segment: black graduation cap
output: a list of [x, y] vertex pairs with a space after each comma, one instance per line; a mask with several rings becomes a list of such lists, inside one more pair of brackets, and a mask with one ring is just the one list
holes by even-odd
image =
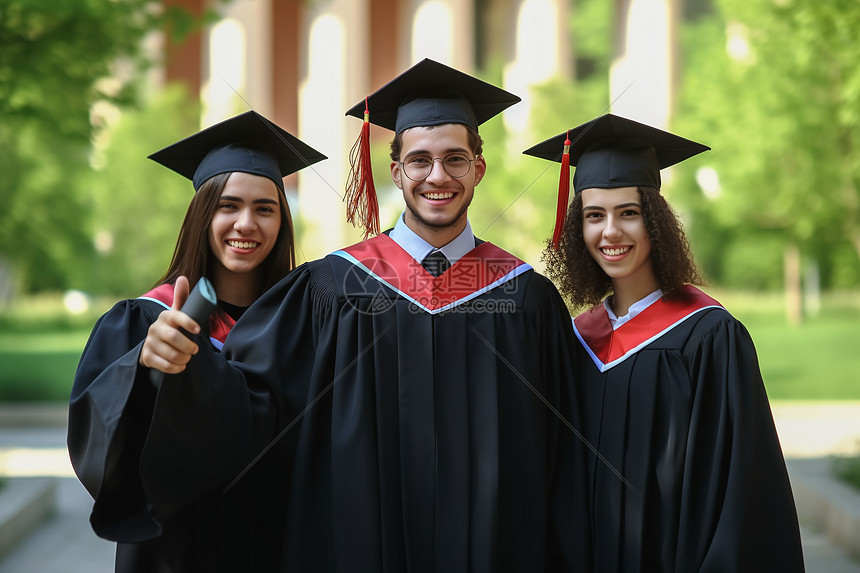
[[565, 140], [570, 139], [570, 164], [577, 167], [574, 177], [574, 188], [576, 193], [590, 187], [609, 188], [633, 186], [650, 186], [660, 188], [660, 170], [675, 164], [711, 148], [662, 130], [612, 114], [606, 114], [544, 141], [524, 151], [528, 155], [561, 162]]
[[364, 120], [363, 127], [350, 155], [351, 173], [346, 187], [347, 219], [355, 225], [357, 216], [365, 229], [365, 236], [379, 233], [378, 208], [372, 176], [369, 148], [369, 124], [377, 125], [399, 134], [412, 127], [441, 125], [451, 123], [463, 124], [477, 131], [478, 126], [520, 100], [518, 96], [472, 76], [430, 59], [424, 59], [413, 66], [348, 110], [346, 114]]
[[460, 123], [477, 130], [478, 126], [510, 106], [521, 101], [519, 97], [482, 80], [430, 59], [424, 59], [413, 66], [348, 110], [346, 114], [362, 119], [367, 108], [370, 123], [400, 133], [409, 127], [439, 125], [449, 123]]
[[544, 141], [524, 151], [525, 154], [563, 163], [559, 186], [559, 199], [553, 243], [557, 246], [566, 213], [569, 188], [569, 165], [576, 166], [573, 184], [575, 194], [587, 188], [610, 188], [648, 186], [659, 189], [661, 185], [660, 170], [675, 164], [711, 148], [704, 145], [647, 125], [612, 114], [606, 114]]
[[249, 111], [216, 124], [150, 155], [149, 158], [192, 180], [195, 191], [208, 179], [217, 174], [238, 171], [268, 177], [284, 191], [283, 177], [326, 158], [326, 157], [255, 111]]

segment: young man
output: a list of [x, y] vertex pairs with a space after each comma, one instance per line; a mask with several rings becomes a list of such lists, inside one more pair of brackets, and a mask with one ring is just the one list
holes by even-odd
[[[155, 487], [176, 463], [188, 468], [188, 481], [216, 472], [227, 489], [272, 441], [282, 448], [284, 485], [290, 490], [284, 545], [284, 571], [564, 571], [588, 568], [590, 547], [577, 478], [577, 420], [567, 384], [574, 369], [569, 350], [573, 341], [569, 316], [555, 287], [527, 264], [494, 245], [475, 238], [467, 220], [468, 208], [486, 170], [477, 125], [519, 100], [513, 95], [446, 66], [425, 59], [349, 111], [360, 115], [366, 105], [372, 122], [395, 130], [390, 174], [403, 193], [406, 209], [392, 230], [300, 267], [250, 308], [233, 330], [221, 356], [178, 335], [174, 327], [195, 328], [180, 311], [162, 313], [172, 372], [184, 370], [180, 379], [165, 379], [159, 397], [162, 415], [152, 421], [159, 442], [184, 443], [182, 461], [153, 446], [152, 457], [141, 469], [156, 485], [146, 493], [153, 509], [170, 508], [176, 492]], [[186, 423], [191, 408], [223, 408], [224, 424], [199, 430]], [[362, 211], [369, 222], [374, 217], [372, 196]], [[364, 189], [350, 198], [356, 207], [365, 198]]]

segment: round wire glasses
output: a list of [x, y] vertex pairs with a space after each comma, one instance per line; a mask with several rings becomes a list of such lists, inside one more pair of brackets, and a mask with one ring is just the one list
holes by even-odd
[[443, 158], [424, 156], [416, 156], [407, 158], [406, 161], [399, 162], [404, 173], [410, 180], [417, 182], [423, 181], [430, 175], [435, 161], [439, 160], [445, 172], [452, 178], [461, 178], [468, 174], [472, 164], [477, 158], [471, 159], [462, 154], [451, 154]]

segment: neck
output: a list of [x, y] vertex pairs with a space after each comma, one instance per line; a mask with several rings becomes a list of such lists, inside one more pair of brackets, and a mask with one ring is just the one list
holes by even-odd
[[233, 305], [241, 307], [249, 307], [260, 294], [262, 278], [260, 273], [256, 269], [253, 273], [236, 274], [220, 266], [215, 272], [213, 283], [218, 299]]
[[616, 316], [621, 317], [627, 314], [631, 306], [658, 289], [659, 285], [656, 280], [649, 281], [635, 280], [637, 281], [613, 280], [613, 294], [610, 300], [610, 305]]
[[436, 249], [443, 247], [455, 239], [465, 229], [467, 221], [465, 215], [458, 221], [451, 225], [445, 226], [434, 226], [426, 224], [413, 217], [407, 212], [403, 222], [417, 235], [426, 241]]

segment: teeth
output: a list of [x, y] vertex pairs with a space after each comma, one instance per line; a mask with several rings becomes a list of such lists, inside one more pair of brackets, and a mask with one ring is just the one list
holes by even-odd
[[631, 248], [629, 247], [613, 248], [603, 248], [601, 249], [603, 253], [610, 256], [614, 256], [619, 255], [625, 253]]
[[454, 196], [454, 193], [449, 192], [447, 193], [426, 193], [425, 196], [426, 197], [430, 199], [446, 199], [450, 198]]
[[248, 249], [253, 248], [257, 246], [257, 242], [249, 241], [245, 242], [239, 241], [231, 240], [227, 242], [231, 247], [243, 249]]

